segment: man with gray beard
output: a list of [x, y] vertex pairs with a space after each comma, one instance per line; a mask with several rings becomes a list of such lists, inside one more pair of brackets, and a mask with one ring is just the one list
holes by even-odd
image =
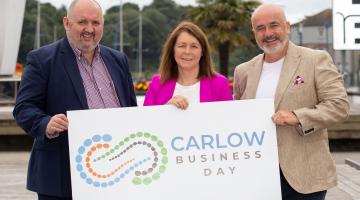
[[329, 151], [327, 127], [346, 119], [349, 111], [349, 105], [342, 77], [327, 52], [297, 46], [289, 41], [290, 25], [286, 19], [284, 11], [280, 6], [272, 4], [263, 4], [254, 11], [251, 19], [253, 31], [258, 45], [264, 52], [251, 60], [236, 67], [234, 75], [234, 93], [235, 99], [247, 99], [270, 98], [274, 99], [275, 113], [272, 117], [272, 121], [276, 124], [282, 196], [283, 200], [325, 200], [326, 190], [337, 184], [335, 165]]

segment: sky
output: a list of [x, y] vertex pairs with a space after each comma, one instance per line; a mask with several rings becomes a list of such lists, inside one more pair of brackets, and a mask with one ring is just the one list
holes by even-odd
[[[319, 12], [332, 7], [332, 0], [261, 0], [261, 2], [266, 3], [273, 3], [280, 4], [284, 9], [288, 19], [290, 23], [294, 23], [300, 21], [306, 16], [310, 16], [318, 13]], [[142, 8], [145, 5], [149, 5], [152, 1], [152, 0], [98, 0], [104, 11], [114, 5], [118, 4], [123, 1], [123, 3], [130, 2], [137, 4]], [[68, 6], [72, 0], [40, 0], [41, 3], [48, 2], [52, 4], [57, 7], [59, 7], [62, 5]], [[196, 0], [175, 0], [176, 3], [182, 5], [196, 5]]]

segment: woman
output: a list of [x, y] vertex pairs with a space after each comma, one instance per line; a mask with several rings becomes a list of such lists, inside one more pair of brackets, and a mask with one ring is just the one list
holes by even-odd
[[199, 27], [192, 23], [188, 22], [182, 22], [174, 29], [167, 39], [162, 51], [161, 61], [159, 71], [160, 74], [154, 76], [145, 97], [144, 106], [155, 105], [171, 104], [181, 109], [186, 109], [190, 103], [232, 100], [232, 96], [228, 84], [227, 78], [215, 72], [210, 54], [210, 49], [208, 41], [204, 33]]

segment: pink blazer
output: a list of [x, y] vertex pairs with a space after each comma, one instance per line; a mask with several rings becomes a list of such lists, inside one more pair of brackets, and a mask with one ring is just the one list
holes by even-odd
[[[211, 78], [205, 77], [200, 80], [200, 102], [224, 101], [231, 100], [233, 99], [230, 89], [228, 85], [228, 79], [221, 75], [217, 75]], [[176, 83], [176, 80], [169, 80], [161, 84], [160, 81], [160, 75], [155, 75], [152, 80], [148, 90], [146, 94], [144, 102], [144, 106], [157, 105], [163, 105], [167, 103], [171, 99], [173, 95]]]

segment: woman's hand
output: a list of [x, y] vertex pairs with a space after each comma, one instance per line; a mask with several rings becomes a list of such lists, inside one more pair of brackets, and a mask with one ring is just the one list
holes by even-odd
[[175, 106], [180, 109], [185, 110], [188, 106], [189, 104], [186, 98], [182, 96], [178, 95], [174, 96], [167, 102], [167, 104], [171, 104]]

